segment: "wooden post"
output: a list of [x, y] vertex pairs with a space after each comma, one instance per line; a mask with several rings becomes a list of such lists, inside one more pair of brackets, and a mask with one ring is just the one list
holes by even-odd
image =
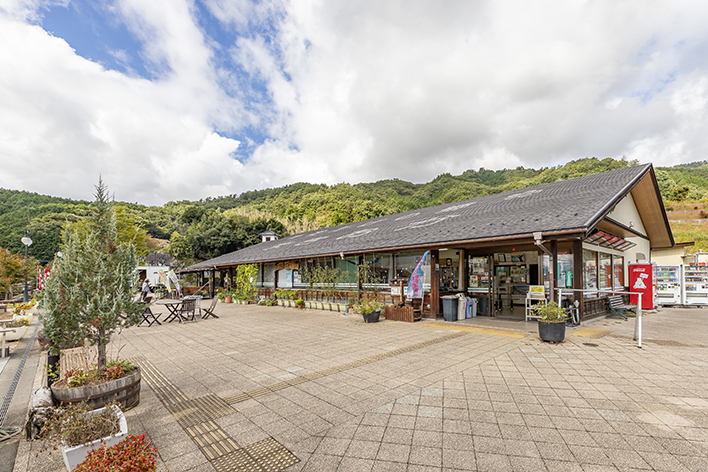
[[431, 277], [430, 281], [431, 289], [430, 295], [431, 317], [438, 318], [440, 297], [439, 290], [439, 249], [434, 249], [430, 250], [431, 260]]
[[553, 301], [557, 299], [558, 294], [555, 292], [555, 288], [559, 286], [558, 283], [558, 266], [557, 262], [558, 258], [558, 253], [557, 240], [550, 240], [550, 250], [552, 255], [549, 259], [549, 268], [550, 294], [549, 301]]
[[405, 298], [404, 288], [404, 284], [403, 280], [401, 280], [399, 281], [400, 293], [400, 303], [404, 305], [405, 305], [406, 297]]
[[[583, 259], [582, 240], [577, 240], [573, 242], [573, 289], [584, 289], [583, 274]], [[582, 321], [584, 314], [584, 293], [575, 291], [574, 294], [574, 300], [579, 302], [579, 320]]]
[[462, 269], [460, 275], [461, 280], [459, 286], [460, 290], [467, 296], [469, 280], [469, 275], [468, 252], [461, 249], [459, 252], [460, 256], [460, 260], [462, 265]]

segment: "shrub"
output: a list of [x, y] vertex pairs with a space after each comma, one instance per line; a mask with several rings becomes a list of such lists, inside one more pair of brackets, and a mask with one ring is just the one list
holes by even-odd
[[86, 414], [93, 409], [84, 402], [76, 404], [71, 404], [67, 406], [53, 409], [46, 421], [41, 436], [48, 444], [55, 445], [64, 444], [68, 446], [78, 446], [111, 435], [121, 430], [117, 413], [118, 409], [115, 403], [108, 404], [103, 411], [90, 415]]
[[156, 471], [156, 466], [155, 455], [157, 451], [149, 439], [148, 440], [144, 434], [139, 436], [130, 435], [117, 444], [110, 447], [103, 446], [95, 450], [89, 451], [84, 461], [75, 468], [74, 472], [108, 471], [115, 472], [152, 472]]

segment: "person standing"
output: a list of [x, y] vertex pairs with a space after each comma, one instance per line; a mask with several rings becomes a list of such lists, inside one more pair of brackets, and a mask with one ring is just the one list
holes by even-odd
[[142, 294], [141, 295], [141, 300], [144, 301], [147, 295], [151, 292], [151, 288], [148, 281], [147, 276], [144, 280], [141, 290]]

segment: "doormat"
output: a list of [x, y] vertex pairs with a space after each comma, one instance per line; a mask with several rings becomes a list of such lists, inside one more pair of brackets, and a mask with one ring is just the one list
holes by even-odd
[[611, 333], [611, 331], [602, 329], [586, 327], [578, 330], [572, 333], [570, 335], [581, 337], [594, 339], [598, 339], [603, 337]]

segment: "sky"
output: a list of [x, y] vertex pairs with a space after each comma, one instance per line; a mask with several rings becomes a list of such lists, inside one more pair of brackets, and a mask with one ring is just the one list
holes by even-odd
[[663, 167], [708, 159], [708, 3], [704, 0], [413, 1], [409, 0], [286, 1], [272, 0], [0, 0], [0, 187], [90, 201], [100, 175], [117, 200], [153, 205], [225, 195], [305, 181], [326, 184], [369, 182], [393, 177], [422, 184], [445, 172], [457, 175], [468, 169], [537, 168], [555, 166], [583, 157], [623, 158]]

